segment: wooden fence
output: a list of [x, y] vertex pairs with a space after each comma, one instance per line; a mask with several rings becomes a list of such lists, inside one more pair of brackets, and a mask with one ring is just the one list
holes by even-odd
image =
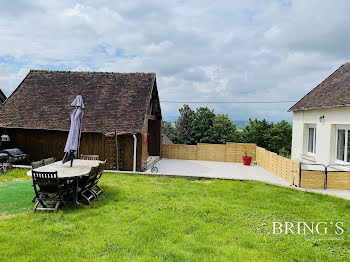
[[241, 163], [244, 153], [243, 148], [248, 147], [249, 151], [248, 153], [257, 163], [260, 166], [295, 186], [305, 188], [314, 188], [321, 189], [325, 188], [332, 189], [350, 189], [350, 172], [309, 170], [301, 170], [301, 164], [299, 163], [278, 155], [263, 148], [259, 147], [254, 144], [238, 143], [227, 143], [225, 144], [208, 144], [186, 145], [177, 145], [179, 144], [168, 145], [162, 144], [162, 157], [172, 159], [199, 160], [229, 162], [236, 162]]
[[341, 189], [350, 190], [350, 171], [329, 171], [325, 166], [325, 169], [321, 171], [319, 170], [304, 170], [302, 167], [301, 174], [301, 188], [324, 189]]
[[324, 171], [308, 170], [301, 170], [301, 178], [300, 187], [305, 188], [319, 189], [323, 189], [325, 184], [325, 173]]
[[162, 157], [172, 159], [197, 160], [215, 161], [228, 162], [242, 162], [242, 157], [244, 154], [243, 148], [247, 146], [249, 156], [253, 156], [252, 157], [254, 161], [256, 158], [256, 145], [247, 143], [237, 143], [215, 144], [207, 144], [202, 143], [195, 145], [180, 145], [176, 144], [168, 145], [162, 144]]
[[289, 159], [278, 155], [263, 148], [256, 146], [256, 160], [258, 165], [269, 171], [277, 176], [281, 177], [283, 179], [288, 182], [292, 185], [299, 186], [299, 180], [300, 164]]
[[341, 172], [331, 171], [327, 171], [327, 175], [326, 186], [327, 189], [344, 189], [349, 190], [350, 188], [350, 172], [344, 172], [346, 171]]
[[257, 162], [258, 165], [280, 177], [293, 185], [299, 186], [299, 172], [300, 168], [298, 163], [286, 158], [279, 156], [275, 153], [266, 150], [253, 144], [245, 143], [231, 143], [229, 142], [225, 144], [208, 144], [186, 145], [180, 145], [176, 144], [168, 145], [162, 144], [162, 157], [172, 159], [197, 160], [232, 162], [241, 163], [244, 152], [243, 148], [248, 147], [248, 155], [252, 156], [253, 160]]

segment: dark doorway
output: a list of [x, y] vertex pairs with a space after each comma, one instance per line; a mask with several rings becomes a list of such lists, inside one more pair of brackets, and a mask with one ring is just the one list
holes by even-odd
[[161, 132], [161, 120], [148, 120], [148, 126], [149, 140], [148, 139], [149, 146], [149, 155], [152, 156], [160, 156], [160, 152]]

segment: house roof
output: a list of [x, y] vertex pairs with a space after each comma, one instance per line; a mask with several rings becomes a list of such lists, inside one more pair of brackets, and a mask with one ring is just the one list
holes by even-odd
[[348, 62], [339, 67], [336, 71], [329, 76], [322, 82], [307, 94], [293, 106], [288, 110], [291, 111], [306, 110], [324, 108], [350, 106], [350, 63]]
[[7, 97], [6, 96], [0, 88], [0, 102], [3, 103], [6, 99]]
[[0, 110], [0, 127], [57, 130], [70, 130], [70, 114], [73, 109], [71, 103], [77, 95], [81, 95], [85, 105], [83, 121], [83, 131], [94, 132], [113, 132], [117, 130], [118, 133], [138, 133], [142, 132], [144, 121], [152, 99], [154, 101], [157, 118], [161, 119], [161, 115], [155, 73], [117, 73], [95, 72], [49, 71], [31, 70], [13, 93], [5, 102]]
[[167, 145], [171, 144], [175, 144], [173, 142], [168, 136], [163, 133], [162, 136], [162, 143], [165, 144], [169, 144]]

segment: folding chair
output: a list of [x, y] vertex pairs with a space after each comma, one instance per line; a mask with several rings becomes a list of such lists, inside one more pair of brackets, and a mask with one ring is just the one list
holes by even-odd
[[[35, 169], [40, 167], [44, 165], [44, 161], [42, 160], [39, 161], [31, 162], [32, 169]], [[35, 202], [37, 198], [36, 197], [35, 195], [32, 200], [32, 202]]]
[[82, 177], [79, 181], [79, 187], [80, 197], [81, 197], [86, 200], [89, 205], [93, 199], [97, 197], [97, 196], [91, 189], [92, 186], [98, 174], [98, 167], [92, 167], [90, 171], [88, 176]]
[[43, 160], [38, 161], [32, 162], [31, 163], [32, 169], [35, 169], [44, 165]]
[[82, 153], [80, 159], [83, 160], [99, 160], [99, 155], [84, 155]]
[[91, 189], [94, 193], [97, 196], [104, 192], [103, 191], [101, 187], [98, 184], [102, 176], [104, 169], [105, 171], [106, 164], [106, 160], [100, 164], [98, 168], [98, 174], [91, 187]]
[[49, 158], [43, 160], [45, 166], [46, 165], [51, 164], [55, 162], [55, 158], [53, 157]]
[[[72, 196], [73, 192], [67, 185], [64, 180], [58, 179], [57, 171], [53, 172], [40, 172], [32, 170], [33, 185], [36, 197], [36, 203], [34, 209], [34, 213], [38, 210], [51, 210], [57, 212], [60, 204], [66, 204], [66, 200], [70, 196]], [[40, 203], [42, 207], [38, 207]]]

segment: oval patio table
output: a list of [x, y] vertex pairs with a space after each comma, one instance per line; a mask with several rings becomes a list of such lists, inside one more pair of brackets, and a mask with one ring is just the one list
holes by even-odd
[[[57, 171], [57, 174], [58, 178], [69, 179], [69, 178], [77, 180], [76, 181], [76, 185], [74, 197], [75, 197], [74, 202], [78, 204], [78, 183], [80, 178], [85, 175], [88, 175], [92, 167], [97, 167], [103, 161], [95, 160], [86, 160], [74, 159], [72, 168], [71, 166], [70, 168], [70, 161], [67, 162], [63, 164], [62, 161], [59, 161], [34, 169], [34, 171], [43, 172], [53, 172]], [[29, 170], [27, 173], [28, 176], [32, 177], [32, 170]]]

